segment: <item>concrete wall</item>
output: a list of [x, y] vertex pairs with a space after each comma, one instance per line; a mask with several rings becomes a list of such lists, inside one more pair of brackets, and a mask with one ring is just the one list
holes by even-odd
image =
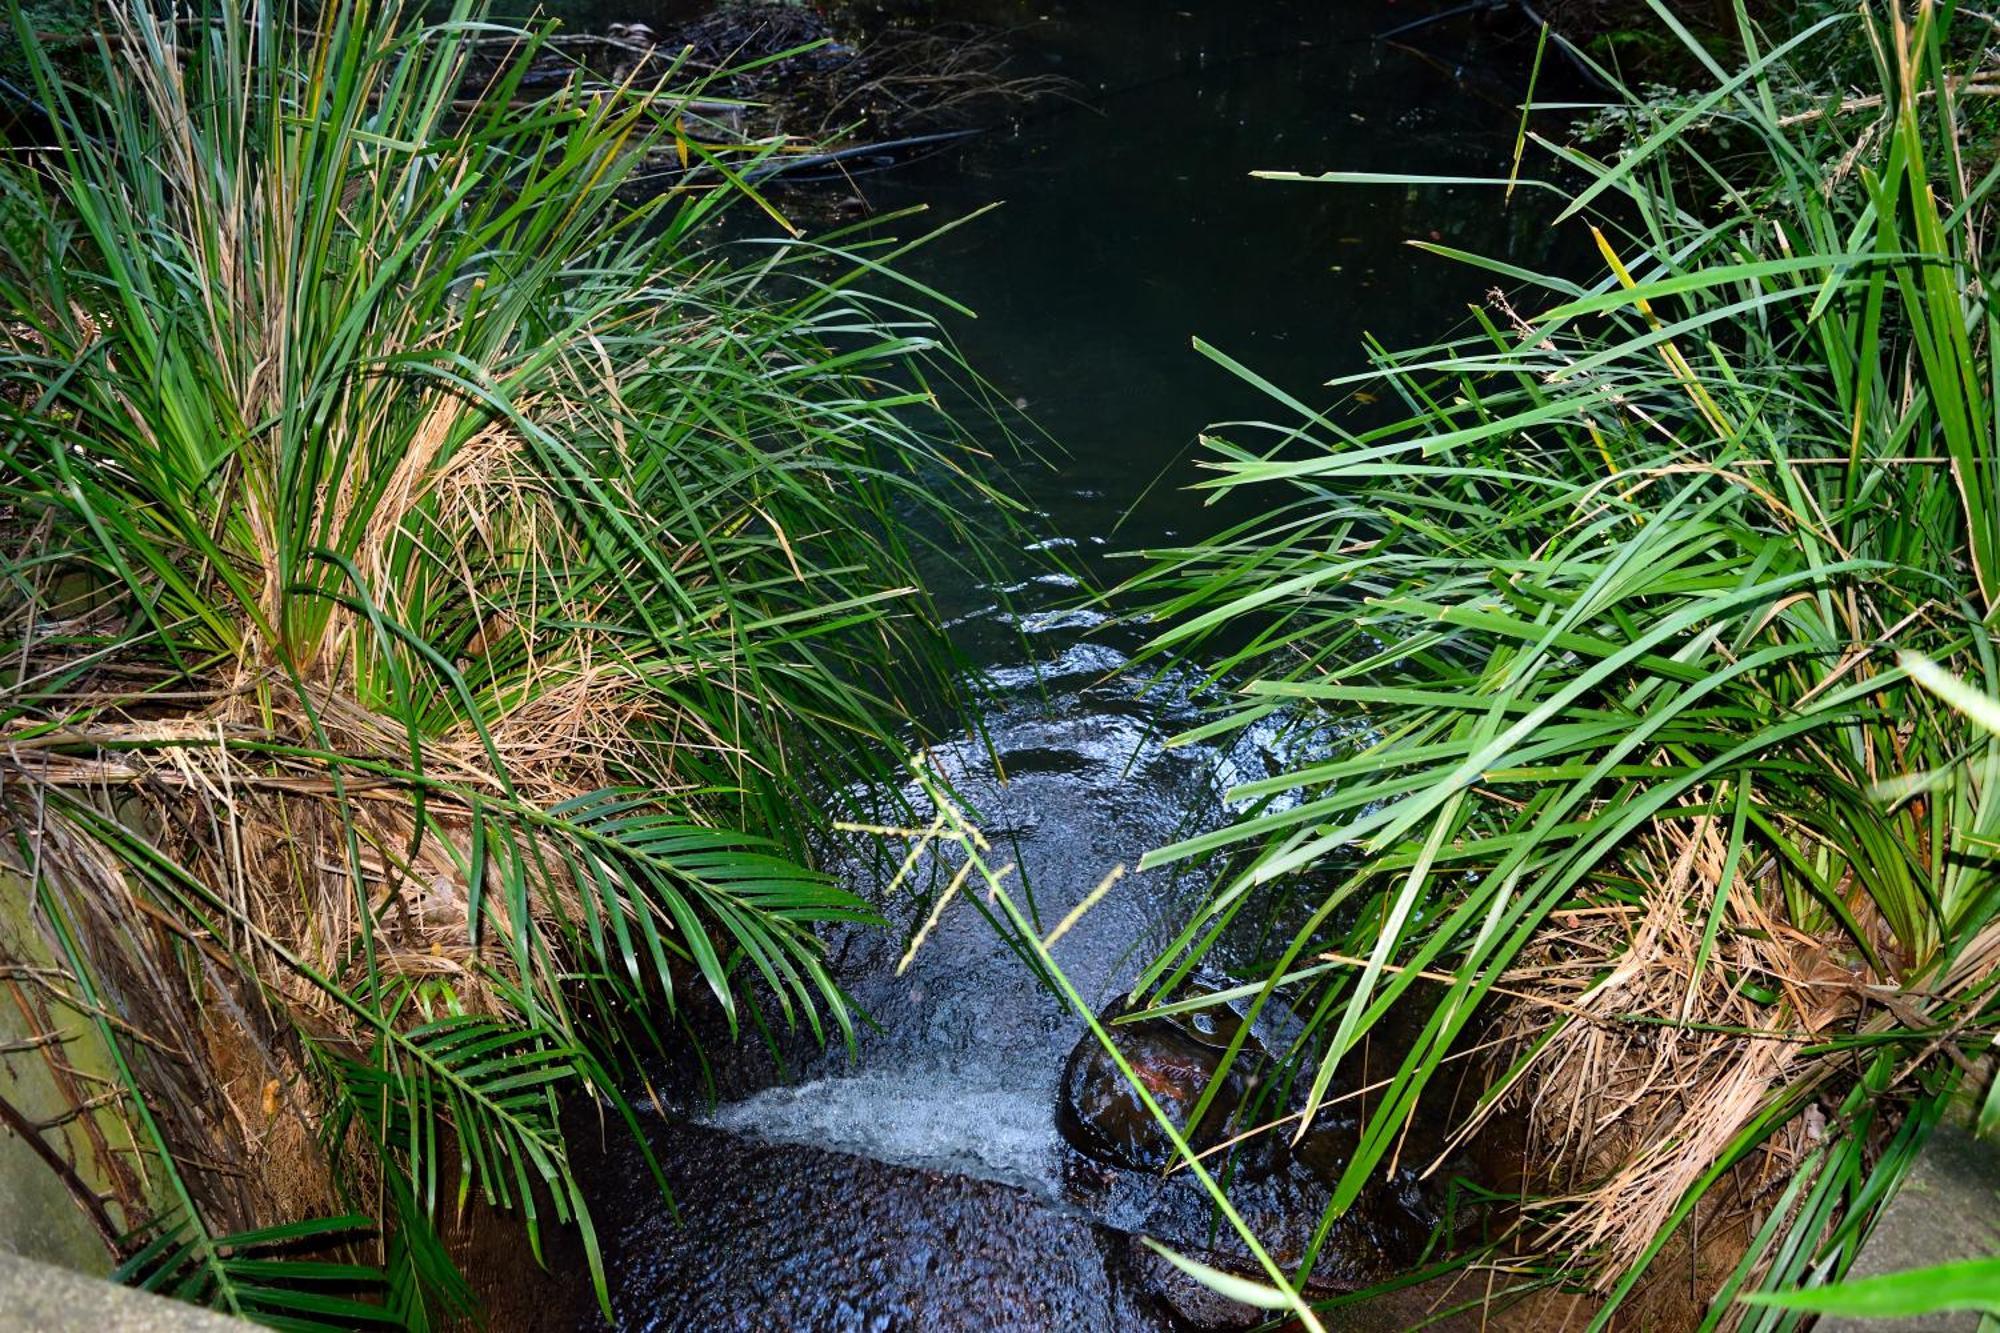
[[[82, 1016], [55, 1003], [47, 987], [23, 975], [0, 973], [0, 1058], [0, 1097], [34, 1123], [55, 1120], [70, 1109], [70, 1099], [58, 1082], [50, 1056], [77, 1071], [72, 1086], [100, 1093], [105, 1085], [88, 1082], [108, 1077], [112, 1068], [93, 1026]], [[110, 1258], [101, 1236], [49, 1165], [22, 1138], [0, 1125], [0, 1250], [54, 1265], [100, 1275], [110, 1270]], [[53, 963], [30, 919], [27, 888], [17, 880], [0, 877], [0, 957], [30, 968], [49, 968]], [[74, 1122], [44, 1136], [84, 1179], [102, 1190], [105, 1180], [92, 1127]], [[94, 1130], [112, 1143], [128, 1142], [121, 1118], [107, 1108], [95, 1113]], [[58, 1048], [6, 1050], [41, 1036], [47, 1024], [66, 1038]]]
[[192, 1306], [0, 1252], [0, 1333], [247, 1333], [251, 1325]]

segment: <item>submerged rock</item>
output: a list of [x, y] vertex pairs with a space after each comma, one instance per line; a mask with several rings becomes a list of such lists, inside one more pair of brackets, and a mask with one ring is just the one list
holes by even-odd
[[[1111, 1055], [1095, 1037], [1087, 1033], [1074, 1049], [1065, 1068], [1057, 1126], [1070, 1146], [1105, 1164], [1129, 1170], [1157, 1170], [1173, 1160], [1171, 1140]], [[1194, 1040], [1175, 1024], [1157, 1019], [1134, 1024], [1107, 1026], [1110, 1035], [1140, 1083], [1198, 1151], [1223, 1141], [1246, 1086], [1241, 1076], [1233, 1070], [1196, 1125], [1188, 1120], [1221, 1065], [1222, 1050]]]
[[1009, 1329], [1030, 1333], [1164, 1333], [1171, 1323], [1157, 1314], [1151, 1297], [1133, 1291], [1114, 1237], [1016, 1187], [790, 1144], [771, 1144], [696, 1126], [655, 1124], [648, 1135], [673, 1191], [676, 1207], [670, 1210], [627, 1145], [615, 1142], [603, 1174], [626, 1181], [621, 1197], [598, 1208], [610, 1258], [615, 1329], [644, 1333], [755, 1333], [779, 1328], [851, 1333]]
[[[1247, 1001], [1220, 1001], [1207, 1007], [1134, 1021], [1121, 1021], [1117, 1005], [1098, 1018], [1137, 1079], [1198, 1152], [1217, 1146], [1247, 1127], [1278, 1114], [1264, 1109], [1269, 1100], [1251, 1096], [1297, 1032], [1289, 1014], [1265, 1012], [1251, 1025]], [[1057, 1120], [1068, 1145], [1100, 1163], [1127, 1170], [1158, 1170], [1174, 1160], [1171, 1141], [1101, 1042], [1087, 1031], [1073, 1048], [1065, 1070]], [[1263, 1176], [1275, 1165], [1266, 1135], [1231, 1150], [1228, 1164], [1235, 1175]], [[1241, 1043], [1226, 1075], [1197, 1123], [1190, 1123], [1195, 1107], [1222, 1067], [1230, 1045]], [[1216, 994], [1224, 985], [1218, 980], [1198, 977], [1183, 988], [1186, 995]]]
[[1333, 1188], [1346, 1168], [1359, 1144], [1361, 1126], [1356, 1116], [1340, 1114], [1337, 1109], [1323, 1108], [1308, 1131], [1290, 1150], [1295, 1161], [1329, 1188]]
[[[1191, 1171], [1163, 1171], [1174, 1159], [1171, 1142], [1096, 1036], [1087, 1033], [1070, 1054], [1057, 1111], [1058, 1126], [1075, 1155], [1064, 1163], [1064, 1192], [1071, 1201], [1108, 1226], [1161, 1239], [1220, 1266], [1251, 1272], [1252, 1256], [1226, 1226], [1219, 1226], [1211, 1199]], [[1117, 1024], [1108, 1012], [1103, 1023], [1136, 1077], [1199, 1153], [1298, 1110], [1299, 1087], [1287, 1101], [1277, 1093], [1273, 1072], [1299, 1030], [1289, 1014], [1262, 1013], [1251, 1023], [1242, 1004], [1222, 1003], [1186, 1013]], [[1338, 1079], [1329, 1099], [1300, 1143], [1290, 1144], [1289, 1123], [1279, 1123], [1205, 1159], [1235, 1207], [1277, 1261], [1291, 1268], [1304, 1260], [1328, 1200], [1359, 1143], [1362, 1105]], [[1352, 1290], [1406, 1270], [1421, 1257], [1442, 1212], [1436, 1189], [1407, 1165], [1369, 1187], [1330, 1228], [1319, 1247], [1311, 1285], [1316, 1291]], [[1150, 1280], [1146, 1284], [1194, 1327], [1224, 1327], [1229, 1316], [1218, 1308], [1197, 1318], [1178, 1293]], [[1412, 1161], [1436, 1150], [1435, 1127], [1419, 1124], [1406, 1137]], [[1197, 1124], [1188, 1122], [1205, 1088], [1220, 1077], [1221, 1085]], [[1239, 1054], [1227, 1074], [1220, 1073], [1227, 1046], [1240, 1039]], [[1189, 989], [1195, 993], [1222, 988], [1203, 981]]]

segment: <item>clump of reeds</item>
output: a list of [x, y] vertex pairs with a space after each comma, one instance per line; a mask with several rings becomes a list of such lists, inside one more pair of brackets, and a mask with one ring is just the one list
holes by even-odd
[[[848, 1022], [813, 928], [868, 909], [810, 866], [810, 838], [842, 791], [891, 770], [913, 712], [957, 697], [950, 655], [912, 572], [912, 532], [953, 530], [985, 497], [954, 444], [927, 438], [900, 410], [935, 407], [922, 381], [932, 333], [923, 315], [860, 289], [886, 257], [797, 243], [726, 247], [711, 225], [729, 192], [636, 196], [621, 187], [650, 154], [687, 151], [680, 91], [662, 83], [524, 89], [543, 38], [496, 31], [472, 3], [427, 22], [387, 4], [297, 10], [274, 2], [209, 17], [115, 5], [93, 56], [56, 59], [20, 31], [58, 142], [0, 160], [0, 517], [10, 537], [0, 609], [7, 636], [0, 783], [6, 865], [42, 933], [55, 1008], [103, 1042], [140, 1169], [113, 1229], [130, 1280], [291, 1325], [410, 1322], [467, 1305], [438, 1228], [471, 1195], [520, 1211], [533, 1243], [542, 1221], [575, 1222], [597, 1258], [561, 1115], [572, 1094], [589, 1091], [631, 1120], [622, 1092], [641, 1058], [676, 1042], [697, 999], [751, 1024]], [[352, 1241], [380, 1225], [387, 1238], [352, 1265], [274, 1263], [305, 1244]], [[303, 1194], [321, 1196], [321, 1219], [273, 1216]]]
[[[1189, 550], [1161, 551], [1134, 584], [1167, 623], [1154, 645], [1244, 684], [1203, 736], [1274, 716], [1366, 718], [1374, 743], [1229, 792], [1254, 811], [1231, 827], [1160, 851], [1154, 860], [1243, 851], [1147, 983], [1169, 989], [1262, 887], [1317, 867], [1321, 891], [1301, 926], [1265, 960], [1264, 1003], [1287, 1003], [1309, 1021], [1297, 1054], [1309, 1123], [1341, 1062], [1391, 1006], [1423, 1003], [1431, 1016], [1372, 1113], [1331, 1208], [1345, 1209], [1396, 1152], [1412, 1115], [1443, 1113], [1436, 1075], [1497, 1023], [1517, 1037], [1486, 1102], [1523, 1106], [1563, 1159], [1533, 1216], [1549, 1261], [1532, 1278], [1603, 1290], [1602, 1327], [1713, 1188], [1753, 1157], [1783, 1166], [1739, 1264], [1702, 1298], [1727, 1323], [1737, 1294], [1835, 1277], [1963, 1068], [1993, 1034], [2000, 747], [1910, 679], [1897, 652], [1914, 649], [1989, 691], [2000, 670], [1991, 624], [2000, 600], [2000, 435], [1988, 242], [1995, 219], [1989, 31], [1925, 3], [1836, 13], [1777, 41], [1744, 24], [1745, 65], [1726, 69], [1657, 4], [1661, 30], [1686, 43], [1713, 83], [1667, 103], [1630, 97], [1622, 151], [1606, 159], [1543, 139], [1556, 178], [1488, 181], [1551, 201], [1556, 227], [1578, 229], [1603, 263], [1584, 281], [1416, 241], [1504, 283], [1465, 335], [1404, 354], [1376, 350], [1373, 369], [1337, 386], [1400, 402], [1404, 419], [1378, 426], [1279, 396], [1298, 419], [1257, 440], [1230, 426], [1209, 440], [1212, 490], [1266, 495], [1268, 513]], [[1830, 53], [1872, 52], [1872, 89], [1826, 84]], [[1477, 182], [1395, 178], [1406, 189]]]

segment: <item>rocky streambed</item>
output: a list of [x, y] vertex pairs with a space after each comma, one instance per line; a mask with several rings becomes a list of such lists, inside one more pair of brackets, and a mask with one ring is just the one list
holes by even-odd
[[[1252, 1273], [1255, 1263], [1188, 1171], [1169, 1172], [1169, 1143], [1099, 1044], [1039, 982], [972, 902], [949, 909], [900, 975], [896, 966], [930, 901], [928, 889], [882, 904], [903, 930], [859, 929], [832, 944], [836, 975], [866, 1018], [854, 1053], [781, 1038], [778, 1058], [746, 1041], [714, 1067], [721, 1104], [703, 1108], [696, 1070], [684, 1071], [676, 1114], [648, 1119], [648, 1136], [673, 1186], [673, 1209], [660, 1199], [637, 1153], [614, 1136], [592, 1177], [621, 1329], [985, 1329], [1112, 1330], [1252, 1328], [1265, 1316], [1210, 1294], [1139, 1243], [1143, 1234], [1220, 1268]], [[1122, 652], [1117, 632], [1031, 600], [1061, 601], [1057, 585], [1038, 585], [969, 613], [968, 635], [1009, 628], [1043, 644], [1039, 691], [997, 709], [987, 737], [933, 755], [992, 831], [997, 853], [1023, 867], [1041, 921], [1055, 922], [1094, 888], [1105, 870], [1168, 838], [1219, 773], [1266, 766], [1276, 752], [1164, 748], [1157, 734], [1184, 703], [1106, 673]], [[1249, 1026], [1239, 1003], [1123, 1022], [1132, 979], [1175, 926], [1191, 884], [1152, 871], [1128, 875], [1054, 949], [1064, 973], [1101, 1007], [1118, 1048], [1162, 1107], [1184, 1123], [1234, 1037], [1244, 1045], [1226, 1087], [1191, 1130], [1239, 1210], [1278, 1261], [1295, 1266], [1306, 1253], [1368, 1103], [1344, 1082], [1298, 1146], [1281, 1130], [1223, 1146], [1254, 1125], [1296, 1109], [1299, 1095], [1274, 1077], [1297, 1023], [1279, 1010]], [[1352, 1290], [1410, 1270], [1443, 1235], [1446, 1183], [1459, 1163], [1419, 1181], [1438, 1146], [1420, 1127], [1391, 1175], [1330, 1227], [1313, 1272], [1316, 1295]], [[1213, 974], [1183, 994], [1229, 981]], [[1376, 1045], [1379, 1070], [1395, 1053]]]
[[[1359, 368], [1363, 331], [1397, 344], [1435, 333], [1431, 311], [1480, 298], [1464, 271], [1420, 262], [1405, 239], [1531, 255], [1543, 232], [1528, 205], [1502, 215], [1470, 192], [1345, 192], [1255, 181], [1252, 170], [1402, 170], [1478, 176], [1507, 161], [1515, 118], [1500, 108], [1523, 87], [1534, 38], [1445, 62], [1369, 41], [1374, 30], [1445, 5], [1329, 6], [1307, 1], [1015, 5], [1007, 0], [884, 0], [898, 24], [969, 20], [1012, 33], [1012, 77], [1062, 77], [1070, 91], [936, 159], [840, 181], [842, 212], [865, 216], [922, 204], [940, 225], [1004, 198], [1005, 207], [903, 258], [906, 273], [979, 311], [950, 329], [999, 401], [1020, 403], [1063, 446], [1041, 464], [991, 441], [1029, 503], [1032, 537], [997, 570], [940, 560], [929, 584], [988, 691], [983, 734], [934, 750], [932, 761], [981, 822], [1025, 907], [1044, 930], [1088, 896], [1110, 870], [1232, 813], [1219, 794], [1355, 740], [1338, 727], [1286, 738], [1277, 722], [1230, 749], [1164, 742], [1195, 719], [1196, 683], [1127, 674], [1145, 627], [1112, 625], [1082, 594], [1125, 573], [1111, 551], [1172, 544], [1219, 521], [1176, 469], [1187, 445], [1210, 421], [1266, 412], [1262, 396], [1188, 350], [1196, 334], [1309, 398], [1327, 377]], [[1248, 1270], [1250, 1260], [1187, 1171], [1170, 1172], [1158, 1129], [972, 896], [947, 910], [904, 971], [897, 967], [943, 880], [920, 876], [889, 891], [896, 856], [859, 845], [828, 852], [846, 882], [875, 892], [892, 929], [851, 930], [829, 939], [832, 969], [863, 1019], [853, 1052], [782, 1032], [711, 1042], [706, 1062], [651, 1077], [666, 1107], [646, 1128], [675, 1193], [670, 1207], [614, 1132], [588, 1174], [621, 1329], [1143, 1329], [1248, 1327], [1262, 1317], [1207, 1294], [1136, 1241], [1145, 1234], [1225, 1269]], [[1215, 1154], [1232, 1201], [1282, 1263], [1305, 1255], [1397, 1037], [1390, 1021], [1297, 1146], [1283, 1128]], [[1434, 1127], [1416, 1126], [1384, 1176], [1325, 1234], [1313, 1271], [1315, 1292], [1347, 1291], [1408, 1270], [1477, 1217], [1444, 1195], [1460, 1161], [1418, 1178], [1439, 1152]], [[1199, 883], [1159, 870], [1127, 874], [1054, 949], [1056, 960], [1094, 1009], [1121, 1018], [1136, 978], [1184, 922]], [[1171, 1114], [1191, 1112], [1242, 1015], [1224, 1007], [1113, 1025], [1121, 1047]], [[1276, 1012], [1245, 1038], [1253, 1048], [1192, 1133], [1208, 1149], [1298, 1108], [1271, 1055], [1290, 1041]], [[577, 1253], [552, 1256], [560, 1291], [495, 1313], [495, 1327], [577, 1328], [599, 1322]], [[1274, 898], [1212, 955], [1214, 987], [1254, 971], [1289, 908]], [[1427, 1295], [1337, 1318], [1328, 1327], [1405, 1328], [1430, 1307]], [[664, 33], [676, 19], [618, 10]]]

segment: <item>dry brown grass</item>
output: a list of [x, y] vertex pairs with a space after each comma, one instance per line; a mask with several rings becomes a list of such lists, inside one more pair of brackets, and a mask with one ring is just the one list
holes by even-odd
[[[1957, 1002], [1989, 976], [2000, 951], [2000, 927], [1989, 927], [1927, 988], [1873, 975], [1831, 929], [1824, 937], [1799, 930], [1741, 873], [1723, 890], [1728, 835], [1717, 817], [1658, 824], [1636, 864], [1653, 869], [1652, 884], [1639, 905], [1613, 901], [1559, 913], [1507, 977], [1493, 1066], [1507, 1073], [1455, 1136], [1461, 1143], [1505, 1114], [1521, 1118], [1532, 1207], [1516, 1224], [1511, 1258], [1480, 1267], [1503, 1273], [1525, 1256], [1559, 1260], [1574, 1270], [1569, 1297], [1544, 1291], [1495, 1327], [1529, 1327], [1542, 1317], [1587, 1321], [1592, 1302], [1640, 1260], [1746, 1127], [1781, 1097], [1798, 1096], [1807, 1106], [1706, 1189], [1694, 1228], [1683, 1228], [1652, 1261], [1647, 1278], [1621, 1308], [1617, 1328], [1693, 1327], [1799, 1163], [1827, 1134], [1839, 1093], [1856, 1070], [1848, 1056], [1805, 1047], [1834, 1035], [1879, 1033], [1900, 1025], [1939, 1031], [1926, 1048], [1913, 1051], [1889, 1086], [1902, 1085], [1939, 1052], [1965, 1065], [1956, 1043], [1967, 1019]], [[1857, 892], [1852, 906], [1889, 959], [1886, 934]], [[1707, 908], [1721, 901], [1713, 951], [1699, 969]]]
[[[1870, 975], [1839, 963], [1832, 944], [1786, 925], [1741, 873], [1723, 894], [1719, 881], [1727, 860], [1727, 827], [1711, 816], [1656, 827], [1641, 862], [1657, 875], [1640, 905], [1613, 904], [1560, 913], [1508, 977], [1517, 993], [1502, 1021], [1504, 1084], [1460, 1133], [1471, 1134], [1501, 1112], [1520, 1114], [1556, 1219], [1533, 1236], [1533, 1247], [1548, 1253], [1590, 1257], [1592, 1286], [1602, 1291], [1641, 1256], [1697, 1181], [1707, 1174], [1741, 1130], [1789, 1084], [1825, 1077], [1824, 1061], [1800, 1056], [1803, 1044], [1855, 1022]], [[1785, 1178], [1811, 1133], [1809, 1116], [1765, 1143], [1758, 1164], [1736, 1181], [1739, 1206], [1749, 1206], [1765, 1182]], [[1697, 910], [1720, 899], [1720, 915], [1712, 952], [1698, 968], [1706, 919]]]

